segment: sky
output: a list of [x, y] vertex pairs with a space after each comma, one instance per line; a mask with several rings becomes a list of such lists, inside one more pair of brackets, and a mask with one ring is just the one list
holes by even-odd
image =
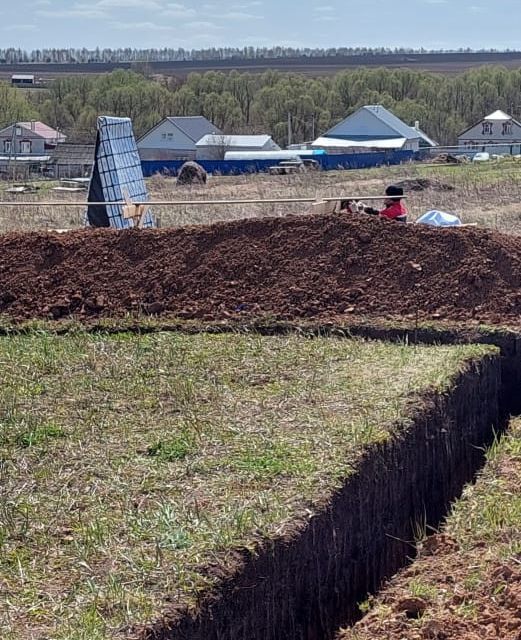
[[322, 0], [323, 4], [313, 0], [128, 0], [0, 0], [0, 48], [14, 46], [29, 50], [48, 47], [112, 47], [159, 48], [165, 46], [176, 48], [199, 49], [214, 46], [255, 46], [336, 47], [340, 46], [453, 48], [466, 47], [474, 48], [521, 49], [521, 0]]

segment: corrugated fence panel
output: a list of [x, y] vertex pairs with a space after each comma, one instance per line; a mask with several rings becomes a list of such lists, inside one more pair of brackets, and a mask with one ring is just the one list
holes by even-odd
[[[375, 167], [386, 165], [394, 165], [410, 161], [413, 157], [413, 151], [387, 151], [378, 152], [347, 154], [328, 154], [314, 157], [324, 170], [345, 169], [359, 169]], [[273, 159], [262, 159], [264, 160], [202, 161], [198, 163], [209, 173], [218, 173], [224, 175], [233, 175], [262, 172], [268, 171], [269, 167], [276, 165]], [[168, 175], [176, 175], [185, 161], [142, 161], [143, 175], [149, 177], [157, 173]]]

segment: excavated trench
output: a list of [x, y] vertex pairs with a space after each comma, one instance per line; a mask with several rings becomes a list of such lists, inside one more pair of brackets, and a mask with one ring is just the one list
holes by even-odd
[[[502, 355], [487, 357], [462, 374], [448, 394], [426, 396], [416, 410], [410, 428], [392, 440], [368, 449], [358, 470], [319, 512], [292, 536], [266, 545], [254, 554], [244, 553], [237, 557], [237, 569], [232, 576], [223, 576], [220, 588], [204, 600], [196, 612], [173, 608], [152, 626], [135, 630], [142, 640], [325, 640], [333, 637], [338, 628], [353, 623], [359, 616], [358, 603], [377, 591], [381, 583], [413, 558], [415, 531], [418, 526], [437, 528], [466, 483], [471, 481], [484, 462], [484, 450], [497, 431], [503, 428], [510, 414], [518, 412], [520, 403], [517, 392], [521, 379], [520, 335], [508, 332], [476, 334], [472, 332], [392, 329], [361, 326], [349, 332], [371, 338], [447, 344], [476, 341], [497, 345]], [[262, 334], [289, 331], [289, 327], [256, 327]], [[342, 328], [316, 328], [308, 333], [342, 333]]]

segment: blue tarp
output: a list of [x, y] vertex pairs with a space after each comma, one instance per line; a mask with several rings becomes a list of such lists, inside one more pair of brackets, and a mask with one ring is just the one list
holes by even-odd
[[[326, 154], [313, 156], [324, 170], [345, 169], [359, 169], [375, 167], [385, 165], [394, 165], [410, 161], [413, 156], [413, 151], [387, 151], [383, 152], [356, 153], [352, 154]], [[269, 167], [279, 164], [272, 159], [257, 160], [203, 161], [198, 162], [208, 173], [216, 173], [224, 175], [234, 175], [269, 171]], [[157, 173], [176, 175], [185, 161], [141, 161], [144, 176], [149, 177]]]
[[[89, 185], [88, 202], [111, 202], [124, 200], [127, 194], [133, 202], [149, 201], [141, 164], [133, 132], [131, 120], [127, 118], [98, 117], [97, 134], [93, 174]], [[129, 228], [134, 225], [133, 220], [123, 218], [123, 207], [119, 205], [91, 206], [87, 210], [86, 223], [91, 226], [102, 227]], [[143, 227], [155, 227], [150, 211], [147, 211]]]

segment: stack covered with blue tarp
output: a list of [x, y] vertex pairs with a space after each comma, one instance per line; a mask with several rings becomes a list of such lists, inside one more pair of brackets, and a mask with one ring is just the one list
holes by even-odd
[[[138, 152], [130, 118], [98, 117], [94, 167], [88, 194], [88, 202], [96, 203], [125, 201], [144, 202], [149, 200], [144, 180], [140, 157]], [[123, 217], [123, 205], [116, 204], [94, 204], [88, 206], [86, 224], [95, 227], [112, 227], [120, 229], [133, 227], [136, 223], [133, 219]], [[147, 210], [143, 222], [143, 227], [155, 227], [154, 220], [149, 209]]]

